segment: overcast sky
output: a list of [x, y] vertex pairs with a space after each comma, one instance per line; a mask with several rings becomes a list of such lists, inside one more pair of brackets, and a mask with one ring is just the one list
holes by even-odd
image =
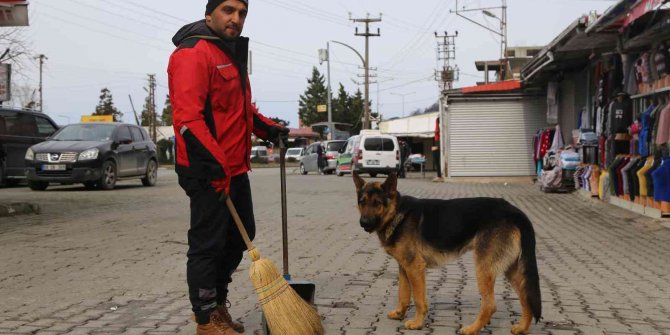
[[[418, 108], [424, 108], [436, 101], [438, 88], [432, 76], [437, 65], [435, 31], [458, 31], [456, 62], [461, 70], [461, 79], [456, 86], [469, 86], [484, 78], [474, 67], [474, 60], [497, 59], [500, 53], [499, 40], [495, 35], [450, 13], [456, 6], [456, 0], [336, 0], [332, 1], [286, 0], [250, 0], [250, 11], [243, 34], [250, 37], [254, 70], [251, 80], [254, 98], [265, 115], [278, 117], [290, 121], [292, 127], [297, 126], [298, 98], [304, 91], [313, 66], [326, 73], [326, 64], [319, 65], [317, 49], [325, 48], [327, 40], [336, 40], [350, 45], [363, 53], [364, 38], [354, 36], [356, 26], [361, 31], [363, 26], [349, 21], [349, 12], [353, 17], [378, 16], [381, 12], [383, 21], [371, 27], [381, 29], [381, 37], [371, 38], [370, 65], [377, 68], [379, 84], [371, 85], [371, 99], [374, 112], [378, 107], [385, 118], [401, 116], [403, 109], [402, 98], [396, 94], [405, 94], [405, 115]], [[34, 52], [48, 56], [44, 70], [44, 86], [45, 112], [60, 124], [78, 121], [81, 115], [90, 115], [98, 102], [100, 89], [107, 86], [111, 91], [116, 105], [124, 114], [125, 122], [135, 122], [127, 95], [131, 94], [139, 113], [146, 96], [147, 73], [157, 74], [157, 109], [162, 110], [167, 90], [167, 61], [174, 48], [170, 39], [182, 25], [203, 18], [206, 0], [31, 0], [29, 6], [31, 25], [25, 32]], [[581, 15], [595, 10], [601, 13], [615, 2], [604, 0], [509, 0], [509, 46], [545, 45]], [[340, 81], [352, 93], [357, 88], [360, 60], [350, 49], [331, 44], [332, 66], [332, 82], [335, 90]], [[460, 0], [457, 5], [467, 8], [501, 6], [501, 0]], [[495, 28], [499, 25], [497, 20], [472, 11], [469, 17]], [[28, 76], [33, 79], [28, 85], [37, 86], [39, 76], [36, 71]]]

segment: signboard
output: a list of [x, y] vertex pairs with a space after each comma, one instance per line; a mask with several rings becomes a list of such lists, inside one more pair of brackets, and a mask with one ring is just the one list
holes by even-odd
[[325, 113], [329, 110], [327, 110], [327, 105], [317, 105], [317, 112], [320, 113]]
[[21, 26], [29, 26], [28, 11], [28, 1], [6, 0], [0, 0], [0, 27]]
[[81, 122], [83, 123], [96, 122], [114, 122], [114, 120], [113, 115], [85, 115], [81, 117]]
[[0, 102], [9, 101], [11, 98], [11, 64], [0, 64]]

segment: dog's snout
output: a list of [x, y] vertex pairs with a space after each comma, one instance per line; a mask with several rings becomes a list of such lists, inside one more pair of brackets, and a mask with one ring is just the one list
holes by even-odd
[[362, 228], [363, 228], [368, 232], [374, 230], [375, 226], [375, 220], [367, 217], [361, 217], [360, 220], [360, 224]]

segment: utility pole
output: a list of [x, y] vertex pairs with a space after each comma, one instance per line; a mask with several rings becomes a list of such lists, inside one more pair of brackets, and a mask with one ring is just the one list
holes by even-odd
[[439, 83], [439, 89], [440, 91], [438, 104], [439, 108], [440, 143], [438, 144], [440, 149], [440, 162], [439, 166], [441, 170], [441, 174], [444, 178], [448, 177], [446, 165], [447, 149], [448, 144], [447, 137], [447, 95], [449, 90], [453, 89], [453, 82], [458, 80], [459, 72], [458, 66], [452, 66], [451, 62], [455, 60], [456, 56], [456, 50], [455, 39], [458, 35], [458, 31], [451, 35], [445, 31], [443, 36], [435, 32], [435, 36], [438, 40], [437, 59], [443, 62], [442, 69], [436, 70], [436, 79]]
[[402, 93], [396, 93], [392, 92], [389, 94], [393, 95], [400, 96], [402, 100], [402, 116], [404, 119], [405, 115], [405, 96], [416, 94], [416, 92]]
[[39, 86], [40, 98], [40, 102], [39, 106], [40, 106], [39, 110], [42, 114], [43, 112], [43, 69], [44, 61], [49, 59], [43, 54], [41, 54], [37, 56], [36, 55], [35, 59], [39, 59], [40, 65], [40, 79]]
[[370, 114], [369, 91], [369, 87], [370, 83], [369, 78], [370, 73], [369, 50], [369, 37], [376, 37], [381, 36], [379, 27], [377, 30], [377, 34], [370, 33], [370, 23], [382, 22], [381, 13], [378, 18], [370, 18], [369, 13], [366, 18], [356, 19], [352, 18], [350, 13], [350, 20], [356, 23], [365, 23], [365, 33], [358, 33], [358, 27], [356, 27], [355, 35], [365, 37], [365, 59], [364, 63], [365, 73], [365, 92], [364, 94], [365, 104], [364, 108], [365, 112], [363, 123], [363, 129], [370, 129]]
[[452, 35], [445, 31], [443, 35], [439, 35], [436, 31], [434, 36], [438, 39], [437, 60], [443, 63], [442, 68], [436, 71], [436, 79], [440, 84], [440, 94], [442, 95], [447, 91], [453, 88], [453, 82], [458, 80], [459, 70], [457, 66], [452, 66], [451, 62], [455, 60], [456, 54], [456, 50], [455, 39], [458, 35], [458, 30]]
[[[475, 24], [501, 37], [500, 75], [500, 80], [505, 80], [507, 65], [507, 49], [508, 45], [507, 12], [507, 0], [501, 0], [503, 5], [496, 7], [487, 7], [464, 9], [459, 9], [458, 4], [458, 0], [456, 0], [456, 10], [450, 12]], [[500, 21], [500, 30], [497, 31], [468, 17], [460, 14], [466, 12], [472, 12], [474, 11], [481, 11], [481, 13], [489, 17], [494, 18]], [[500, 18], [490, 10], [501, 10], [502, 13]]]
[[148, 91], [149, 95], [149, 125], [150, 135], [154, 143], [157, 143], [156, 114], [155, 95], [156, 81], [155, 74], [149, 74], [149, 87]]

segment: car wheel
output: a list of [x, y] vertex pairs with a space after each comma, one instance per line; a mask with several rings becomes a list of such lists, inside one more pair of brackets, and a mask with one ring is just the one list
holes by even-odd
[[340, 168], [340, 166], [338, 163], [336, 166], [336, 175], [340, 177], [341, 177], [345, 174], [344, 173], [343, 174]]
[[375, 178], [377, 175], [377, 173], [370, 173], [370, 175], [369, 173], [370, 177]]
[[305, 168], [304, 165], [305, 164], [300, 164], [300, 173], [303, 175], [307, 175], [308, 173]]
[[112, 161], [105, 161], [102, 166], [102, 175], [98, 183], [98, 187], [103, 190], [110, 190], [114, 189], [117, 179], [116, 164]]
[[84, 186], [86, 189], [91, 190], [95, 189], [97, 187], [97, 183], [95, 182], [83, 182]]
[[157, 180], [157, 165], [156, 161], [152, 160], [150, 160], [148, 164], [146, 173], [145, 177], [141, 179], [144, 186], [153, 186], [156, 184]]
[[28, 185], [31, 190], [36, 191], [42, 191], [46, 190], [49, 185], [49, 182], [37, 181], [28, 181]]

